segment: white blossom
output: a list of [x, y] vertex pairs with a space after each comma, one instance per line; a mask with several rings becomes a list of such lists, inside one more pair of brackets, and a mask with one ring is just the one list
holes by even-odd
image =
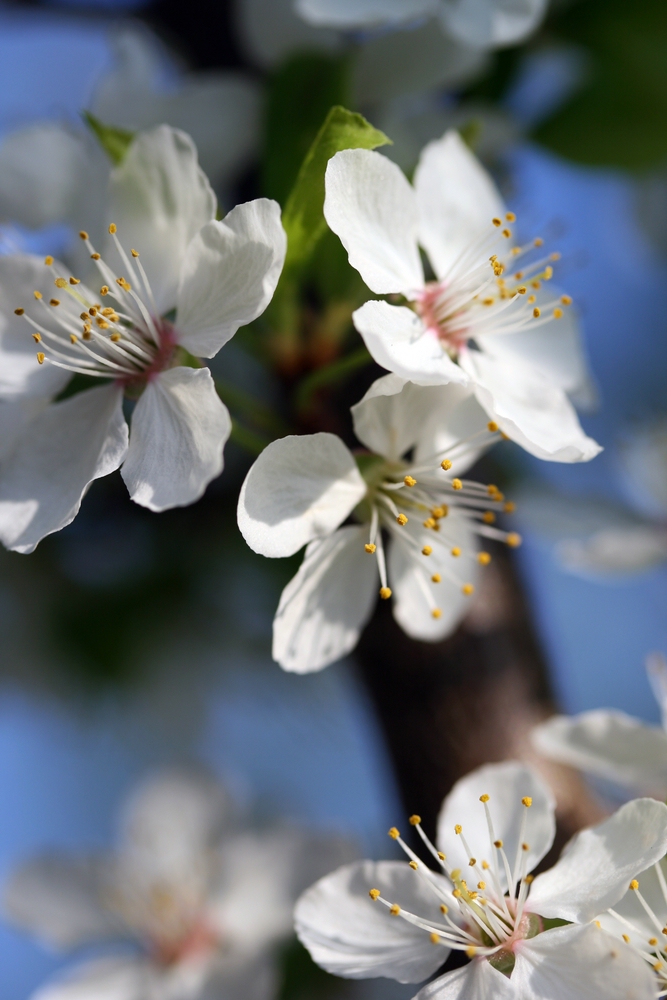
[[[43, 537], [71, 522], [91, 481], [121, 467], [132, 500], [155, 511], [194, 502], [223, 467], [223, 448], [231, 428], [228, 411], [217, 395], [209, 369], [201, 366], [196, 357], [213, 357], [241, 326], [255, 319], [269, 304], [282, 268], [287, 243], [277, 203], [262, 199], [235, 207], [222, 221], [215, 221], [216, 199], [197, 162], [196, 149], [188, 136], [166, 126], [139, 135], [111, 177], [113, 221], [101, 254], [83, 230], [80, 239], [99, 274], [97, 287], [83, 283], [50, 257], [11, 256], [0, 258], [0, 425], [7, 425], [10, 445], [0, 450], [0, 538], [8, 548], [29, 553]], [[101, 380], [104, 384], [52, 402], [74, 374]], [[124, 396], [135, 401], [130, 436], [122, 409]]]
[[418, 815], [409, 819], [437, 870], [427, 867], [393, 827], [389, 832], [410, 858], [410, 862], [359, 862], [344, 866], [308, 889], [296, 904], [295, 919], [296, 932], [317, 963], [330, 972], [350, 978], [387, 977], [414, 984], [433, 976], [453, 950], [464, 952], [471, 961], [463, 967], [432, 980], [416, 995], [422, 1000], [487, 1000], [491, 998], [557, 1000], [625, 1000], [654, 997], [654, 974], [632, 949], [591, 922], [600, 912], [619, 903], [634, 876], [659, 860], [667, 845], [667, 807], [651, 799], [633, 800], [605, 822], [576, 836], [553, 868], [533, 878], [530, 873], [551, 848], [555, 832], [554, 805], [550, 792], [529, 768], [513, 762], [483, 766], [458, 782], [443, 803], [438, 822], [436, 846], [426, 837]]
[[307, 22], [316, 25], [350, 29], [409, 26], [426, 18], [436, 18], [443, 32], [461, 44], [484, 49], [513, 45], [525, 39], [540, 24], [547, 7], [547, 0], [294, 0], [294, 8]]
[[662, 727], [652, 726], [619, 710], [597, 709], [572, 716], [556, 715], [535, 727], [532, 732], [532, 739], [539, 752], [545, 756], [624, 786], [650, 794], [661, 800], [667, 799], [667, 663], [661, 654], [651, 654], [647, 659], [647, 674], [662, 713]]
[[[390, 374], [376, 381], [352, 411], [356, 436], [371, 452], [356, 458], [336, 435], [328, 433], [287, 437], [269, 444], [250, 470], [241, 491], [238, 508], [239, 528], [252, 549], [268, 557], [286, 557], [307, 546], [302, 566], [282, 593], [273, 628], [273, 656], [285, 669], [302, 672], [320, 669], [352, 650], [373, 608], [378, 591], [382, 599], [394, 598], [393, 615], [408, 636], [425, 641], [438, 641], [451, 632], [464, 613], [480, 567], [491, 561], [489, 553], [477, 551], [476, 535], [519, 545], [519, 536], [495, 526], [497, 512], [513, 510], [497, 487], [459, 478], [484, 448], [500, 438], [496, 426], [489, 423], [473, 396], [459, 386], [420, 387]], [[355, 523], [344, 523], [351, 514]]]
[[[591, 394], [570, 297], [549, 289], [556, 254], [542, 255], [540, 238], [524, 246], [514, 245], [510, 227], [515, 217], [506, 211], [491, 179], [454, 131], [424, 149], [411, 187], [399, 168], [379, 153], [362, 150], [338, 152], [327, 164], [325, 214], [328, 224], [346, 246], [350, 261], [374, 293], [404, 296], [406, 306], [371, 299], [354, 313], [354, 322], [376, 362], [410, 381], [426, 385], [453, 382], [470, 386], [490, 418], [507, 435], [539, 458], [563, 462], [588, 461], [600, 451], [599, 446], [584, 434], [568, 395], [581, 399]], [[427, 252], [437, 279], [426, 280], [419, 252], [420, 244]]]
[[50, 851], [25, 862], [10, 876], [3, 895], [7, 917], [53, 947], [69, 950], [100, 942], [133, 942], [136, 950], [87, 959], [35, 993], [42, 1000], [174, 1000], [193, 1000], [212, 996], [234, 1000], [269, 1000], [277, 990], [274, 945], [290, 936], [293, 901], [310, 879], [351, 854], [345, 842], [307, 834], [293, 827], [241, 828], [231, 822], [229, 804], [222, 788], [210, 778], [181, 772], [167, 772], [148, 780], [135, 791], [124, 808], [118, 846], [112, 853], [75, 856]]

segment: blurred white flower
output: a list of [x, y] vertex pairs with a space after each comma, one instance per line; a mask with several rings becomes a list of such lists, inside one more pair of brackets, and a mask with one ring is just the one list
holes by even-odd
[[[190, 133], [198, 149], [201, 166], [217, 189], [226, 187], [247, 164], [259, 146], [261, 98], [259, 85], [241, 72], [188, 74], [168, 84], [161, 80], [165, 62], [155, 41], [147, 31], [124, 29], [115, 36], [116, 65], [99, 80], [89, 108], [103, 123], [134, 131], [165, 123]], [[87, 130], [53, 122], [36, 122], [9, 133], [0, 144], [0, 222], [13, 221], [33, 229], [61, 222], [95, 231], [93, 223], [105, 209], [104, 197], [110, 170], [109, 161]]]
[[649, 680], [661, 709], [663, 726], [659, 728], [617, 710], [599, 709], [572, 716], [556, 715], [535, 727], [532, 732], [532, 739], [536, 747], [544, 756], [580, 769], [585, 772], [652, 795], [661, 800], [667, 799], [667, 663], [661, 654], [655, 653], [648, 656], [646, 665]]
[[363, 29], [385, 27], [402, 27], [426, 18], [435, 18], [444, 33], [459, 42], [477, 48], [494, 48], [516, 44], [523, 40], [537, 28], [545, 13], [548, 0], [294, 0], [294, 9], [308, 22], [315, 25], [335, 27], [341, 29]]
[[459, 781], [443, 803], [438, 822], [437, 848], [426, 838], [417, 815], [409, 819], [439, 870], [434, 872], [405, 844], [396, 828], [388, 831], [410, 857], [410, 863], [357, 861], [325, 877], [305, 892], [295, 907], [296, 932], [317, 963], [330, 972], [353, 979], [383, 976], [415, 984], [432, 976], [453, 950], [466, 953], [471, 962], [430, 982], [416, 995], [421, 1000], [478, 1000], [538, 997], [553, 1000], [597, 1000], [601, 997], [637, 1000], [656, 996], [654, 974], [633, 950], [589, 922], [601, 911], [618, 903], [633, 877], [661, 858], [667, 846], [667, 806], [650, 799], [633, 800], [600, 825], [577, 834], [554, 868], [532, 879], [531, 872], [552, 847], [555, 831], [554, 801], [539, 777], [522, 764], [509, 762], [484, 766]]
[[[513, 245], [509, 223], [516, 221], [512, 213], [506, 213], [497, 188], [455, 131], [449, 133], [423, 150], [412, 187], [398, 167], [379, 153], [350, 149], [336, 154], [328, 163], [324, 212], [330, 228], [340, 237], [351, 262], [374, 293], [405, 296], [408, 306], [371, 299], [353, 314], [354, 322], [376, 362], [404, 378], [423, 385], [450, 383], [469, 385], [493, 422], [507, 435], [539, 458], [561, 462], [589, 461], [601, 448], [584, 434], [568, 394], [581, 398], [590, 395], [587, 374], [570, 298], [548, 288], [557, 254], [542, 256], [534, 251], [543, 244], [540, 238], [524, 246]], [[437, 280], [425, 278], [419, 247], [426, 249]]]
[[[518, 545], [520, 536], [495, 527], [496, 511], [512, 510], [496, 487], [458, 478], [499, 434], [471, 395], [459, 386], [419, 387], [390, 374], [376, 381], [361, 401], [352, 408], [355, 433], [372, 454], [359, 456], [359, 463], [338, 437], [328, 433], [287, 437], [270, 444], [253, 465], [242, 487], [238, 508], [239, 528], [252, 550], [269, 557], [288, 557], [307, 545], [303, 564], [282, 593], [273, 628], [273, 658], [289, 671], [306, 672], [320, 669], [351, 651], [374, 607], [379, 581], [381, 598], [394, 596], [393, 615], [408, 636], [425, 641], [438, 641], [451, 632], [463, 616], [469, 596], [473, 593], [479, 565], [490, 562], [490, 554], [477, 551], [476, 535]], [[352, 512], [359, 523], [341, 526]], [[386, 561], [383, 531], [390, 537]]]
[[215, 997], [224, 1000], [269, 1000], [277, 990], [274, 946], [291, 935], [293, 902], [309, 880], [351, 855], [348, 843], [283, 826], [254, 831], [230, 827], [226, 797], [216, 781], [197, 775], [169, 771], [140, 785], [124, 809], [120, 839], [115, 853], [74, 858], [52, 852], [25, 862], [10, 877], [4, 889], [4, 907], [9, 918], [51, 945], [64, 950], [103, 941], [132, 942], [134, 953], [125, 948], [116, 956], [88, 960], [34, 994], [42, 1000], [185, 1000]]
[[[8, 425], [2, 445], [0, 475], [0, 538], [8, 548], [29, 553], [43, 537], [71, 522], [91, 481], [119, 468], [134, 501], [155, 511], [194, 502], [223, 467], [223, 448], [231, 427], [228, 411], [217, 395], [210, 371], [189, 356], [213, 357], [241, 326], [253, 320], [266, 308], [275, 289], [284, 261], [286, 240], [277, 203], [262, 199], [235, 207], [222, 222], [215, 220], [216, 201], [189, 137], [164, 125], [135, 138], [122, 164], [111, 173], [111, 203], [114, 220], [101, 256], [84, 230], [79, 234], [103, 284], [94, 291], [52, 260], [19, 255], [0, 258], [0, 425]], [[105, 384], [50, 403], [74, 374], [105, 379]], [[130, 438], [122, 409], [124, 395], [135, 400]]]

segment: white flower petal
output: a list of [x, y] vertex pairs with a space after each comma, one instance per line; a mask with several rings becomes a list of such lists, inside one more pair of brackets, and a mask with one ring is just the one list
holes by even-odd
[[385, 25], [397, 25], [434, 12], [437, 8], [437, 0], [295, 0], [294, 5], [296, 12], [310, 23], [320, 26], [331, 26], [339, 28], [371, 27]]
[[[438, 819], [437, 838], [439, 849], [446, 853], [450, 866], [465, 869], [470, 860], [459, 836], [455, 835], [455, 825], [460, 823], [467, 844], [478, 862], [485, 860], [492, 864], [492, 849], [484, 809], [479, 796], [490, 795], [488, 806], [492, 818], [495, 838], [502, 841], [511, 869], [514, 865], [518, 847], [522, 841], [528, 843], [526, 872], [530, 872], [544, 856], [552, 845], [555, 833], [555, 803], [550, 790], [532, 769], [517, 762], [509, 761], [498, 764], [485, 765], [458, 781], [445, 799]], [[499, 861], [501, 885], [506, 888], [503, 867]], [[521, 803], [524, 797], [532, 798], [532, 805], [528, 808]], [[524, 838], [520, 838], [523, 818], [526, 822]], [[541, 911], [531, 905], [531, 910]]]
[[72, 521], [91, 482], [109, 474], [119, 467], [127, 451], [128, 431], [122, 412], [122, 392], [115, 384], [81, 392], [64, 401], [48, 406], [37, 415], [22, 435], [12, 454], [0, 469], [0, 539], [8, 548], [22, 552], [31, 552], [43, 537], [61, 529]]
[[435, 979], [420, 990], [413, 1000], [512, 1000], [516, 1000], [517, 995], [510, 980], [491, 966], [485, 959], [475, 959], [462, 967]]
[[368, 526], [348, 526], [339, 529], [328, 537], [310, 543], [299, 571], [283, 590], [273, 626], [273, 658], [286, 670], [301, 673], [316, 671], [341, 658], [355, 647], [361, 630], [370, 616], [377, 596], [378, 576], [376, 559], [363, 549], [368, 537]]
[[158, 1000], [166, 1000], [159, 991], [158, 977], [148, 961], [132, 957], [94, 959], [78, 966], [39, 989], [32, 996], [32, 1000], [145, 1000], [149, 996]]
[[587, 539], [565, 539], [558, 543], [556, 551], [559, 560], [566, 569], [584, 576], [610, 576], [640, 573], [664, 561], [667, 557], [667, 532], [663, 527], [648, 524], [619, 528], [611, 528], [598, 531]]
[[452, 361], [432, 332], [426, 329], [421, 319], [411, 310], [402, 306], [395, 306], [383, 301], [370, 300], [353, 313], [353, 321], [374, 360], [380, 365], [407, 380], [423, 385], [445, 384], [453, 382], [465, 385], [470, 381], [467, 374]]
[[606, 710], [595, 710], [571, 717], [555, 716], [535, 727], [532, 732], [532, 739], [538, 750], [547, 757], [608, 779], [640, 790], [663, 800], [667, 794], [667, 734], [662, 728], [651, 726], [620, 711]]
[[541, 20], [546, 10], [547, 0], [441, 0], [441, 17], [444, 29], [458, 41], [481, 48], [496, 48], [515, 44], [521, 41], [535, 29]]
[[339, 50], [343, 44], [343, 40], [338, 32], [312, 26], [294, 12], [294, 0], [237, 0], [234, 12], [239, 40], [253, 62], [264, 68], [273, 68], [298, 51], [309, 50], [329, 52]]
[[611, 817], [595, 827], [581, 831], [569, 843], [555, 867], [537, 877], [531, 887], [530, 909], [545, 917], [556, 917], [575, 922], [589, 921], [602, 911], [614, 905], [625, 893], [631, 880], [662, 857], [667, 849], [667, 805], [645, 797], [626, 803]]
[[133, 501], [154, 511], [191, 504], [201, 497], [210, 481], [219, 475], [223, 467], [223, 449], [231, 431], [231, 420], [227, 409], [218, 397], [209, 368], [175, 367], [162, 372], [147, 385], [132, 414], [129, 449], [121, 473]]
[[[33, 293], [38, 290], [47, 300], [54, 294], [53, 275], [42, 258], [25, 254], [0, 255], [0, 397], [5, 399], [20, 396], [42, 397], [47, 398], [57, 394], [67, 383], [71, 377], [70, 373], [49, 364], [40, 365], [37, 360], [37, 346], [32, 337], [33, 329], [24, 318], [14, 314], [15, 308], [25, 308], [33, 318], [41, 320], [42, 307], [34, 300]], [[60, 274], [68, 272], [57, 261], [55, 265]]]
[[[448, 457], [452, 463], [449, 476], [458, 476], [467, 471], [487, 449], [489, 440], [488, 427], [488, 416], [479, 404], [470, 386], [460, 386], [452, 383], [438, 388], [438, 400], [429, 417], [425, 422], [414, 455], [415, 465], [425, 461], [432, 462], [434, 455]], [[465, 446], [457, 448], [458, 443], [477, 435], [477, 442], [469, 440]]]
[[[393, 593], [393, 616], [406, 634], [415, 639], [433, 642], [440, 641], [452, 632], [470, 607], [471, 597], [464, 594], [462, 588], [465, 583], [475, 584], [479, 574], [479, 566], [476, 560], [477, 544], [466, 517], [456, 510], [450, 509], [448, 516], [439, 522], [440, 530], [436, 533], [423, 527], [423, 515], [410, 516], [407, 524], [394, 530], [388, 556], [388, 569], [389, 583]], [[462, 553], [457, 559], [451, 555], [451, 549], [458, 546]], [[426, 557], [421, 553], [425, 545], [433, 549], [432, 554]], [[439, 584], [431, 581], [434, 574], [442, 576]], [[439, 617], [433, 617], [433, 610], [441, 611]]]
[[252, 321], [264, 311], [272, 298], [281, 273], [285, 257], [287, 241], [281, 222], [280, 206], [273, 200], [258, 199], [234, 208], [222, 222], [212, 221], [205, 225], [190, 243], [184, 258], [179, 287], [176, 326], [180, 343], [196, 356], [212, 357], [236, 332], [239, 327]]
[[93, 858], [69, 858], [63, 855], [52, 853], [36, 857], [21, 865], [11, 873], [3, 888], [3, 909], [8, 918], [14, 923], [30, 931], [47, 944], [64, 949], [76, 947], [87, 942], [118, 935], [122, 924], [103, 905], [104, 878], [107, 873], [104, 861]]
[[365, 495], [366, 487], [351, 453], [337, 436], [329, 433], [319, 433], [310, 435], [290, 436], [270, 443], [250, 469], [241, 490], [238, 506], [238, 524], [245, 540], [254, 551], [269, 557], [281, 557], [292, 555], [310, 541], [328, 535], [340, 525]]
[[590, 924], [584, 927], [572, 926], [555, 928], [530, 939], [520, 941], [514, 946], [516, 961], [510, 981], [515, 990], [515, 996], [535, 1000], [615, 1000], [648, 1000], [655, 996], [657, 982], [649, 966], [634, 949], [616, 940], [600, 928]]
[[378, 888], [387, 900], [428, 919], [441, 921], [438, 898], [406, 863], [361, 861], [343, 867], [317, 882], [300, 897], [295, 909], [295, 927], [298, 936], [316, 962], [327, 971], [346, 978], [371, 978], [382, 976], [408, 983], [421, 982], [438, 969], [448, 956], [448, 948], [432, 945], [428, 933], [399, 918], [393, 917], [382, 903], [370, 900], [369, 889]]
[[357, 269], [368, 287], [376, 293], [402, 292], [410, 296], [423, 287], [424, 279], [417, 243], [418, 213], [415, 193], [399, 167], [380, 154], [370, 150], [354, 149], [339, 152], [330, 159], [326, 169], [324, 215], [329, 226], [339, 237], [348, 253], [350, 265]]
[[[176, 305], [181, 266], [189, 243], [202, 227], [216, 216], [216, 199], [205, 175], [198, 164], [196, 147], [188, 135], [164, 125], [136, 136], [121, 164], [112, 171], [110, 182], [110, 220], [117, 225], [119, 238], [127, 253], [132, 248], [141, 253], [141, 262], [149, 278], [159, 313], [166, 313]], [[104, 254], [123, 276], [124, 270], [112, 244]]]
[[[444, 277], [462, 253], [482, 235], [494, 233], [492, 218], [503, 216], [505, 209], [500, 195], [492, 179], [455, 130], [450, 130], [440, 139], [429, 143], [422, 152], [415, 174], [415, 187], [419, 209], [419, 240], [426, 251], [438, 278]], [[506, 240], [498, 236], [498, 247], [506, 251]], [[486, 258], [495, 250], [491, 243], [488, 252], [484, 251]]]
[[540, 371], [530, 365], [516, 361], [511, 363], [486, 351], [467, 350], [461, 353], [459, 363], [475, 383], [475, 393], [481, 405], [505, 434], [536, 457], [550, 461], [567, 462], [589, 461], [601, 451], [601, 447], [584, 433], [573, 407], [564, 391], [544, 378]]
[[[638, 929], [638, 934], [607, 912], [599, 914], [597, 918], [604, 929], [618, 937], [625, 933], [629, 935], [631, 944], [645, 949], [649, 938], [656, 936], [657, 927], [640, 902], [635, 891], [628, 889], [625, 895], [613, 907], [614, 912], [623, 917]], [[656, 866], [653, 866], [640, 874], [638, 879], [642, 897], [664, 927], [667, 920], [667, 905], [660, 880], [656, 871]], [[666, 873], [664, 858], [659, 863], [664, 878]]]
[[228, 805], [224, 791], [218, 782], [203, 773], [173, 770], [162, 773], [143, 781], [134, 791], [125, 805], [121, 819], [121, 844], [120, 857], [130, 877], [163, 882], [194, 880], [201, 875], [202, 859], [219, 840], [228, 813]]

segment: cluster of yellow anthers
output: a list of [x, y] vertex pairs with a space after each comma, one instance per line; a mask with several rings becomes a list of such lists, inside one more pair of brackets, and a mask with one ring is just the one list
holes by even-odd
[[[512, 867], [502, 840], [496, 837], [488, 804], [491, 796], [485, 794], [479, 797], [485, 811], [490, 841], [490, 861], [475, 858], [468, 847], [460, 823], [454, 827], [455, 835], [460, 838], [469, 860], [467, 865], [477, 880], [475, 889], [470, 887], [460, 868], [450, 868], [446, 855], [434, 846], [424, 832], [418, 815], [410, 816], [410, 822], [453, 888], [445, 889], [441, 878], [428, 868], [404, 841], [394, 826], [389, 831], [389, 836], [397, 841], [410, 860], [409, 865], [423, 880], [438, 900], [442, 921], [421, 917], [384, 898], [378, 888], [370, 888], [369, 893], [372, 900], [384, 903], [392, 916], [399, 916], [428, 933], [433, 944], [441, 944], [451, 949], [463, 951], [470, 957], [481, 955], [497, 961], [503, 959], [510, 952], [512, 943], [518, 939], [532, 936], [537, 930], [534, 917], [524, 909], [533, 877], [526, 870], [529, 846], [525, 841], [526, 816], [533, 799], [527, 795], [520, 800], [524, 808], [516, 856]], [[506, 893], [501, 880], [501, 870], [509, 887]], [[459, 913], [450, 910], [453, 898]], [[459, 919], [453, 920], [452, 913]]]
[[[511, 514], [516, 508], [494, 484], [485, 485], [474, 481], [443, 475], [451, 470], [454, 462], [461, 459], [467, 451], [476, 450], [506, 437], [492, 420], [484, 430], [458, 442], [449, 451], [447, 457], [436, 456], [438, 463], [423, 462], [406, 469], [387, 465], [369, 487], [370, 523], [369, 539], [364, 550], [377, 558], [381, 584], [380, 597], [385, 600], [393, 596], [387, 581], [382, 536], [383, 528], [414, 557], [430, 557], [437, 546], [465, 565], [470, 558], [485, 566], [491, 562], [491, 554], [485, 551], [466, 551], [457, 537], [461, 529], [460, 521], [449, 530], [447, 519], [452, 510], [465, 514], [467, 528], [479, 536], [503, 542], [512, 548], [522, 543], [519, 534], [502, 530], [495, 526], [498, 513]], [[433, 543], [421, 545], [412, 534], [400, 531], [408, 524], [410, 517], [418, 517], [423, 527], [433, 534]], [[444, 568], [439, 566], [467, 597], [473, 594], [474, 586], [452, 568]], [[431, 605], [431, 616], [437, 619], [442, 615], [428, 588], [424, 588], [424, 597]], [[443, 572], [435, 572], [429, 575], [431, 584], [442, 583]]]
[[[630, 889], [660, 936], [647, 937], [644, 929], [613, 909], [609, 909], [608, 913], [623, 928], [622, 937], [625, 942], [633, 947], [652, 967], [658, 975], [663, 991], [658, 995], [661, 997], [667, 995], [667, 925], [664, 920], [659, 919], [654, 908], [640, 891], [638, 879], [634, 879], [628, 884]], [[657, 863], [654, 869], [665, 906], [667, 908], [667, 885], [661, 864]], [[597, 926], [601, 926], [600, 921], [596, 921]]]
[[[552, 263], [558, 261], [561, 256], [559, 252], [553, 252], [547, 256], [531, 263], [527, 268], [515, 272], [509, 280], [502, 277], [507, 267], [495, 253], [489, 258], [498, 288], [498, 295], [501, 300], [513, 298], [517, 295], [528, 295], [527, 304], [533, 306], [532, 314], [535, 319], [541, 318], [543, 309], [535, 305], [537, 299], [535, 292], [539, 290], [543, 281], [550, 281], [553, 276]], [[567, 295], [562, 295], [559, 300], [549, 304], [552, 318], [560, 319], [564, 316], [563, 308], [572, 305], [572, 298]], [[523, 247], [515, 246], [510, 250], [510, 260], [543, 246], [543, 238], [537, 238]], [[495, 302], [494, 297], [487, 297], [481, 300], [482, 305], [489, 306]], [[496, 228], [503, 226], [503, 220], [496, 217], [491, 221]], [[516, 222], [515, 213], [507, 213], [505, 219], [509, 222]], [[511, 238], [512, 234], [511, 229], [503, 228], [502, 235], [506, 238]]]
[[117, 276], [91, 244], [88, 233], [84, 231], [79, 232], [105, 282], [99, 289], [100, 298], [111, 297], [116, 304], [108, 307], [92, 299], [92, 293], [75, 277], [63, 278], [56, 270], [53, 256], [46, 256], [44, 263], [52, 272], [56, 288], [66, 293], [62, 299], [52, 297], [47, 302], [41, 291], [34, 290], [34, 299], [45, 312], [42, 323], [29, 315], [23, 307], [14, 310], [16, 315], [24, 317], [32, 329], [33, 340], [42, 348], [37, 354], [39, 364], [46, 362], [75, 373], [106, 378], [114, 377], [130, 381], [141, 376], [160, 362], [162, 353], [173, 345], [165, 343], [169, 338], [167, 327], [159, 320], [151, 288], [137, 251], [132, 249], [128, 256], [118, 240], [116, 225], [110, 224], [109, 231], [123, 264], [139, 291], [123, 276]]

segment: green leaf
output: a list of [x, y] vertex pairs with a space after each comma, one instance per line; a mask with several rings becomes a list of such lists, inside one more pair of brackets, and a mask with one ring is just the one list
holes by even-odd
[[134, 132], [106, 125], [89, 112], [84, 110], [83, 118], [95, 136], [113, 164], [117, 166], [122, 162], [135, 136]]
[[288, 238], [286, 268], [302, 265], [308, 260], [327, 227], [323, 214], [324, 196], [324, 176], [328, 161], [336, 153], [344, 149], [361, 148], [370, 150], [392, 142], [386, 135], [369, 124], [364, 117], [339, 106], [331, 108], [304, 160], [284, 210], [282, 219]]
[[535, 130], [534, 137], [560, 155], [587, 164], [642, 169], [657, 165], [667, 157], [667, 4], [662, 0], [581, 0], [552, 23], [563, 41], [572, 42], [589, 54], [590, 64], [588, 75], [582, 86], [564, 106]]
[[347, 103], [349, 67], [346, 58], [317, 54], [303, 53], [294, 56], [282, 65], [269, 81], [268, 88], [265, 129], [265, 143], [261, 176], [262, 193], [284, 205], [295, 182], [301, 165], [327, 113], [332, 106]]

